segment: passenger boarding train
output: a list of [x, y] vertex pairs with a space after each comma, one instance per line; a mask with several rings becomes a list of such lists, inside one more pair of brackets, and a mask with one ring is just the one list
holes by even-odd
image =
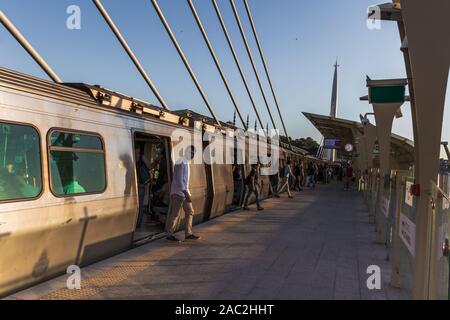
[[[217, 129], [212, 125], [195, 121], [187, 114], [183, 116], [100, 87], [81, 84], [58, 84], [6, 69], [0, 68], [0, 296], [4, 296], [66, 272], [69, 265], [84, 266], [124, 251], [163, 234], [163, 227], [169, 204], [169, 189], [173, 163], [171, 155], [173, 144], [170, 138], [172, 131], [178, 128], [185, 128], [193, 132], [195, 126], [201, 126], [205, 131]], [[243, 190], [242, 180], [249, 168], [247, 154], [244, 167], [225, 164], [191, 164], [190, 186], [195, 210], [194, 224], [198, 224], [228, 212], [240, 204]], [[146, 217], [141, 227], [136, 229], [138, 205], [137, 181], [135, 159], [140, 148], [151, 162], [151, 181], [147, 186], [144, 202]], [[280, 149], [280, 166], [289, 158], [296, 161], [306, 154], [283, 145]], [[269, 178], [262, 176], [262, 198], [268, 197]]]

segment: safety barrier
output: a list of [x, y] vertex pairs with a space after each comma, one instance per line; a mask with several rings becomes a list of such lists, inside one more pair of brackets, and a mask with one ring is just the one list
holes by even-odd
[[363, 197], [368, 205], [369, 215], [369, 222], [375, 224], [375, 238], [376, 242], [386, 246], [386, 259], [391, 260], [392, 266], [392, 270], [390, 282], [392, 286], [404, 288], [408, 294], [412, 295], [413, 284], [414, 266], [415, 212], [415, 199], [412, 197], [412, 203], [406, 188], [410, 186], [409, 172], [394, 170], [390, 174], [382, 178], [378, 169], [371, 169], [364, 178], [367, 183], [367, 187], [363, 192]]
[[[391, 286], [404, 289], [411, 298], [412, 296], [414, 282], [416, 223], [416, 205], [417, 199], [411, 194], [410, 189], [415, 182], [411, 172], [403, 170], [393, 170], [390, 175], [386, 175], [382, 180], [378, 169], [372, 169], [361, 177], [360, 189], [369, 212], [369, 222], [375, 223], [376, 242], [386, 246], [386, 258], [391, 261], [392, 269], [390, 281]], [[421, 195], [430, 197], [429, 214], [431, 220], [429, 232], [430, 236], [429, 245], [430, 251], [428, 289], [428, 299], [450, 299], [450, 279], [449, 275], [450, 263], [449, 225], [450, 203], [450, 175], [439, 175], [438, 184], [431, 182], [431, 193], [427, 195]]]
[[449, 175], [441, 175], [438, 181], [439, 186], [431, 181], [431, 199], [430, 203], [431, 215], [432, 220], [430, 234], [431, 235], [429, 279], [429, 299], [443, 299], [448, 300], [450, 296], [449, 272], [450, 262], [449, 258], [450, 254], [449, 237], [449, 225], [448, 225], [450, 209], [449, 186]]

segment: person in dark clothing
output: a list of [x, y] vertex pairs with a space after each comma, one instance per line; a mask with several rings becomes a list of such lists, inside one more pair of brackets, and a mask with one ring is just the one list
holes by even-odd
[[149, 171], [151, 166], [148, 160], [144, 154], [144, 146], [142, 143], [137, 150], [137, 163], [136, 161], [138, 180], [138, 190], [139, 208], [137, 221], [136, 226], [138, 228], [141, 226], [143, 218], [144, 210], [144, 205], [145, 191], [147, 186], [150, 182], [150, 175]]
[[299, 163], [297, 162], [294, 168], [295, 183], [293, 188], [294, 192], [295, 190], [302, 191], [301, 184], [301, 168]]
[[238, 205], [239, 205], [241, 200], [242, 180], [242, 170], [240, 165], [234, 164], [233, 165], [233, 173], [234, 189], [233, 200], [233, 204]]
[[348, 163], [348, 165], [345, 172], [345, 190], [349, 190], [350, 186], [353, 176], [353, 168], [351, 164], [352, 163]]
[[307, 171], [307, 176], [306, 187], [308, 188], [314, 186], [314, 168], [312, 163], [310, 162], [309, 161], [307, 168], [306, 173]]

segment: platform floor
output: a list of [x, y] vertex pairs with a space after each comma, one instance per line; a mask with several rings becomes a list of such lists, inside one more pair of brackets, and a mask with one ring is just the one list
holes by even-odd
[[[82, 269], [81, 290], [65, 290], [67, 275], [55, 279], [8, 297], [8, 299], [232, 299], [407, 299], [405, 292], [389, 287], [390, 263], [386, 261], [386, 247], [374, 243], [374, 227], [368, 223], [368, 215], [360, 194], [355, 191], [344, 191], [342, 185], [336, 183], [326, 186], [320, 185], [314, 190], [307, 190], [295, 194], [293, 201], [284, 196], [280, 199], [264, 200], [265, 211], [236, 211], [194, 228], [195, 232], [202, 237], [201, 241], [178, 244], [170, 243], [163, 239], [148, 244], [88, 267]], [[367, 290], [366, 281], [369, 276], [366, 271], [369, 265], [378, 265], [382, 271], [382, 290]]]

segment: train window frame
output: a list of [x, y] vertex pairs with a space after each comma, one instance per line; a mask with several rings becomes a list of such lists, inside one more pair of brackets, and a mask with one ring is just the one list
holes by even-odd
[[[80, 130], [57, 127], [53, 127], [48, 130], [47, 135], [47, 157], [48, 159], [47, 164], [49, 184], [49, 188], [52, 194], [57, 198], [69, 198], [101, 194], [105, 193], [108, 188], [108, 171], [106, 157], [106, 145], [105, 141], [103, 137], [100, 133]], [[52, 182], [51, 157], [50, 151], [61, 151], [84, 152], [102, 154], [104, 155], [103, 160], [104, 174], [105, 180], [105, 184], [104, 188], [100, 191], [93, 192], [75, 193], [67, 195], [61, 194], [56, 193], [53, 188]], [[53, 132], [60, 132], [72, 134], [77, 134], [91, 136], [95, 137], [100, 139], [102, 149], [77, 148], [61, 147], [52, 147], [51, 142], [51, 137]]]
[[38, 200], [43, 195], [44, 191], [44, 164], [43, 166], [44, 160], [43, 155], [42, 136], [40, 131], [38, 127], [34, 124], [30, 123], [0, 119], [0, 123], [15, 125], [19, 125], [26, 126], [33, 128], [37, 134], [39, 142], [39, 149], [40, 173], [41, 177], [40, 190], [39, 194], [34, 197], [22, 198], [13, 199], [9, 200], [0, 200], [0, 204], [15, 203], [22, 202], [26, 202]]

